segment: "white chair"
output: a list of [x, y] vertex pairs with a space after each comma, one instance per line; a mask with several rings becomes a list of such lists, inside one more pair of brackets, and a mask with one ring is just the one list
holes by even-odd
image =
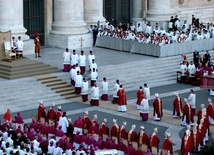
[[14, 52], [12, 52], [11, 48], [11, 44], [8, 40], [7, 42], [4, 42], [5, 52], [5, 58], [9, 60], [9, 62], [12, 58], [13, 60], [13, 56], [15, 60], [16, 58], [16, 53]]

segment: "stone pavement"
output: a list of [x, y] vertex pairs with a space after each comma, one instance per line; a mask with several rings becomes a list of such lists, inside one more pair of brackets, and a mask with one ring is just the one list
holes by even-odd
[[[100, 101], [100, 107], [91, 107], [88, 102], [83, 104], [80, 97], [76, 98], [72, 100], [68, 100], [62, 99], [57, 97], [58, 101], [54, 100], [51, 101], [58, 105], [62, 105], [62, 109], [67, 111], [67, 115], [72, 118], [73, 122], [79, 115], [83, 115], [85, 111], [89, 111], [90, 118], [93, 118], [93, 114], [97, 114], [100, 125], [105, 117], [108, 119], [108, 126], [112, 126], [112, 119], [115, 118], [118, 120], [118, 124], [121, 126], [123, 121], [127, 121], [127, 130], [130, 130], [132, 123], [137, 125], [136, 131], [139, 131], [141, 125], [144, 125], [148, 134], [152, 133], [154, 127], [158, 127], [158, 135], [161, 141], [159, 147], [161, 149], [164, 138], [164, 134], [166, 130], [171, 133], [174, 146], [173, 145], [174, 150], [179, 150], [180, 148], [181, 137], [185, 129], [185, 127], [180, 126], [180, 119], [172, 119], [172, 102], [174, 98], [174, 93], [179, 92], [181, 98], [188, 97], [190, 88], [196, 91], [197, 99], [197, 109], [199, 109], [201, 103], [207, 104], [207, 99], [209, 95], [207, 91], [195, 86], [183, 84], [179, 84], [175, 82], [173, 83], [165, 83], [165, 85], [151, 87], [151, 96], [152, 94], [150, 105], [154, 98], [154, 93], [159, 93], [160, 97], [163, 101], [164, 113], [164, 117], [160, 122], [156, 122], [152, 120], [152, 109], [150, 107], [149, 120], [145, 122], [140, 121], [139, 113], [135, 106], [136, 97], [136, 93], [139, 83], [136, 83], [136, 87], [131, 91], [127, 91], [128, 106], [128, 111], [124, 113], [117, 112], [117, 105], [113, 105], [110, 101], [112, 97], [110, 93], [109, 100], [108, 102]], [[154, 62], [158, 60], [164, 60], [166, 59], [128, 53], [99, 48], [94, 48], [93, 51], [96, 56], [96, 60], [97, 64], [103, 68], [107, 68], [118, 65], [118, 64], [126, 66], [128, 63], [140, 61], [147, 61], [152, 64]], [[62, 69], [62, 55], [64, 51], [63, 49], [51, 48], [43, 48], [41, 52], [42, 58], [35, 58], [34, 55], [29, 55], [25, 57], [34, 60], [43, 62], [57, 67]], [[23, 103], [22, 109], [18, 108], [20, 105], [13, 105], [12, 110], [12, 115], [15, 116], [17, 111], [21, 111], [22, 115], [26, 122], [30, 123], [32, 114], [37, 114], [38, 102], [27, 106], [27, 103]], [[34, 82], [35, 90], [37, 86], [39, 90], [37, 91], [39, 94], [50, 93], [49, 100], [54, 93], [40, 85], [39, 83], [35, 82], [35, 79], [29, 78], [24, 78], [11, 81], [13, 84], [20, 83], [23, 85], [23, 90], [27, 91], [29, 87], [24, 87], [26, 80]], [[5, 90], [7, 87], [2, 83], [7, 83], [9, 80], [0, 79], [1, 83], [0, 86], [4, 85]], [[43, 99], [45, 106], [49, 109], [50, 104], [45, 105], [48, 101], [48, 99]], [[211, 133], [214, 133], [214, 128], [213, 125], [210, 129]], [[10, 100], [2, 102], [6, 105], [9, 104]], [[87, 56], [90, 49], [84, 49]], [[33, 99], [38, 95], [34, 94], [36, 95], [27, 97]], [[58, 73], [62, 76], [67, 76], [67, 74], [63, 73]], [[176, 59], [180, 57], [176, 56], [168, 59]], [[0, 118], [3, 118], [3, 110], [2, 110]], [[129, 76], [128, 72], [126, 76]], [[5, 91], [1, 91], [2, 94]]]

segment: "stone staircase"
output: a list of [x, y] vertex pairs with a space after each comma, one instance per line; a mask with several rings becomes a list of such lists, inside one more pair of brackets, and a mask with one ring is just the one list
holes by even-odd
[[18, 60], [9, 62], [5, 61], [0, 61], [0, 76], [1, 78], [10, 79], [16, 79], [20, 78], [33, 76], [37, 75], [41, 75], [51, 73], [58, 72], [62, 72], [62, 70], [44, 63], [32, 60], [26, 59], [27, 58], [23, 58]]
[[72, 86], [68, 83], [65, 83], [67, 82], [60, 80], [62, 79], [57, 78], [57, 76], [49, 75], [42, 75], [41, 76], [37, 76], [33, 77], [35, 78], [43, 84], [45, 85], [56, 93], [63, 97], [63, 98], [67, 99], [71, 99], [77, 97], [79, 97], [79, 95], [76, 95], [74, 92], [74, 87], [70, 87]]

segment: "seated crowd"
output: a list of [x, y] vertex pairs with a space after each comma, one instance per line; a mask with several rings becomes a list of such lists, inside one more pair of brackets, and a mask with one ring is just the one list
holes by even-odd
[[107, 20], [104, 25], [100, 25], [98, 29], [99, 30], [98, 37], [103, 36], [107, 36], [115, 38], [120, 38], [126, 40], [138, 41], [140, 43], [146, 43], [144, 44], [150, 43], [160, 45], [175, 43], [180, 43], [195, 40], [214, 38], [214, 24], [212, 23], [202, 24], [204, 23], [199, 23], [199, 19], [195, 19], [194, 14], [192, 18], [192, 23], [188, 25], [186, 21], [185, 21], [181, 24], [180, 20], [176, 14], [175, 18], [171, 17], [169, 21], [169, 29], [164, 29], [158, 25], [158, 22], [153, 28], [149, 21], [148, 20], [144, 30], [140, 23], [139, 22], [136, 28], [131, 22], [131, 24], [127, 24], [126, 26], [121, 23], [117, 26], [115, 28], [112, 24], [111, 26]]

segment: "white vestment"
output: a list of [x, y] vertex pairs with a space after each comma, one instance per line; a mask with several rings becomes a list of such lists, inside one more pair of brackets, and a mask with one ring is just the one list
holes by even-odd
[[181, 73], [182, 71], [182, 76], [185, 76], [185, 72], [187, 71], [187, 66], [185, 64], [181, 64], [180, 67]]
[[58, 126], [62, 125], [60, 126], [62, 126], [62, 131], [65, 133], [67, 133], [67, 128], [69, 124], [67, 118], [66, 117], [62, 117], [62, 115], [59, 119]]
[[75, 80], [75, 87], [82, 87], [83, 76], [81, 74], [77, 74], [75, 77], [74, 82]]
[[17, 40], [17, 44], [16, 42], [17, 47], [17, 51], [23, 51], [23, 48], [24, 44], [22, 40]]
[[71, 54], [71, 64], [72, 66], [78, 64], [79, 58], [78, 54]]
[[146, 97], [149, 101], [150, 97], [150, 88], [148, 87], [144, 87], [145, 99]]
[[101, 86], [102, 90], [102, 94], [108, 94], [108, 81], [103, 81]]
[[88, 57], [88, 65], [91, 65], [93, 59], [95, 59], [95, 55], [93, 54], [89, 54]]
[[195, 108], [196, 96], [195, 94], [191, 93], [188, 98], [188, 101], [191, 107], [191, 108]]
[[70, 64], [71, 59], [70, 61], [70, 59], [71, 55], [70, 57], [70, 52], [64, 52], [63, 55], [63, 64]]
[[98, 86], [95, 87], [94, 85], [91, 89], [91, 93], [92, 91], [91, 95], [91, 99], [99, 99], [99, 90]]
[[84, 55], [80, 55], [79, 58], [79, 66], [86, 66], [86, 56]]
[[141, 102], [140, 109], [140, 113], [149, 113], [149, 105], [148, 98], [143, 98], [143, 100]]
[[113, 91], [114, 89], [113, 96], [114, 97], [118, 98], [117, 93], [120, 88], [119, 84], [117, 82], [114, 86]]
[[88, 81], [83, 81], [82, 84], [81, 94], [84, 95], [88, 94], [88, 87], [89, 89]]
[[98, 74], [96, 71], [95, 72], [91, 72], [91, 76], [90, 74], [91, 80], [97, 80]]
[[90, 68], [92, 72], [93, 70], [94, 67], [96, 72], [98, 68], [97, 69], [97, 65], [94, 61], [94, 63], [91, 63]]

